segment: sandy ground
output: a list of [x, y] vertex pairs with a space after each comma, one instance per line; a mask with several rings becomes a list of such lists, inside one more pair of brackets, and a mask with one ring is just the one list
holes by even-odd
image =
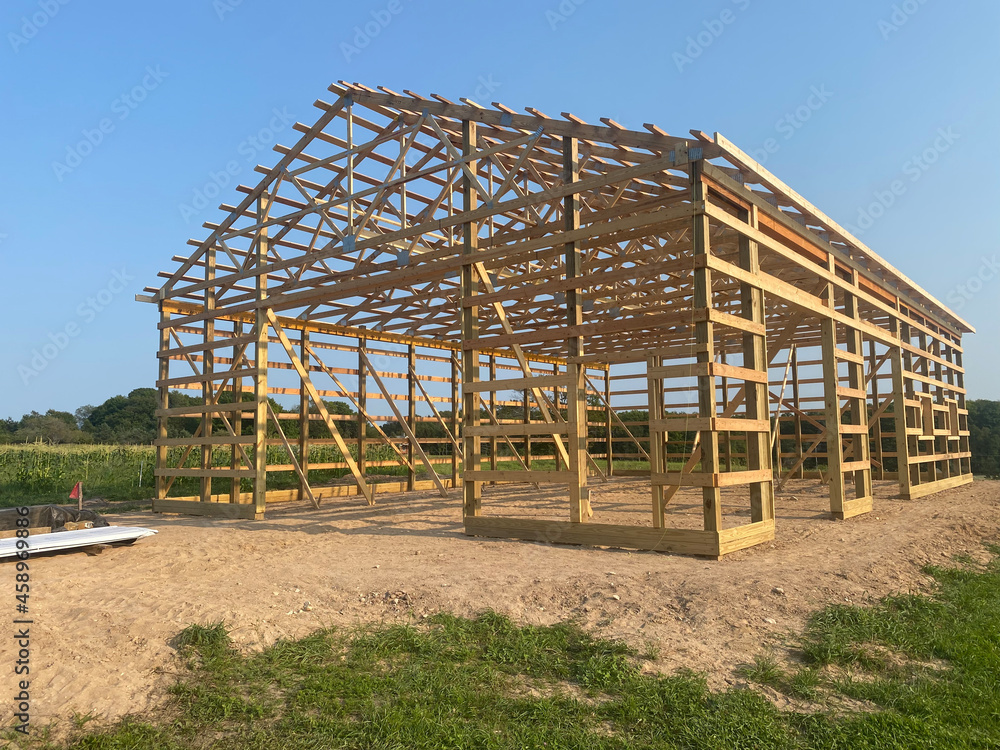
[[[458, 490], [447, 501], [431, 493], [385, 496], [371, 509], [354, 498], [326, 501], [319, 511], [296, 504], [273, 505], [265, 521], [230, 521], [135, 513], [109, 517], [113, 523], [158, 529], [159, 535], [94, 556], [73, 552], [37, 558], [32, 563], [31, 717], [35, 725], [66, 723], [75, 712], [109, 719], [156, 708], [180, 665], [170, 641], [185, 625], [225, 620], [240, 648], [257, 650], [279, 639], [300, 637], [321, 626], [411, 620], [442, 610], [469, 615], [491, 607], [522, 623], [546, 624], [573, 617], [595, 633], [625, 640], [642, 649], [650, 642], [658, 647], [660, 670], [684, 667], [706, 672], [714, 688], [740, 682], [734, 667], [801, 626], [810, 611], [831, 602], [863, 603], [891, 592], [926, 590], [928, 582], [920, 567], [962, 553], [984, 558], [982, 540], [997, 539], [1000, 528], [1000, 482], [982, 482], [908, 503], [894, 498], [894, 483], [876, 483], [876, 511], [841, 523], [829, 519], [825, 488], [814, 481], [790, 482], [777, 501], [777, 540], [715, 561], [657, 553], [469, 538], [462, 533]], [[641, 479], [621, 478], [593, 485], [594, 521], [648, 523], [649, 485]], [[565, 503], [524, 486], [484, 488], [486, 514], [566, 516]], [[8, 636], [0, 640], [0, 662], [4, 675], [0, 720], [8, 725], [12, 713], [14, 645]], [[698, 495], [678, 495], [674, 507], [677, 526], [693, 526], [701, 509]], [[13, 620], [14, 565], [1, 565]], [[727, 508], [730, 523], [746, 512], [740, 503]]]

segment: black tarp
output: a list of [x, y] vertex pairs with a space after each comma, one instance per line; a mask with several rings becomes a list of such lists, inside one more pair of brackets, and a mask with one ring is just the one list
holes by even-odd
[[[28, 527], [32, 528], [45, 527], [51, 527], [53, 531], [63, 531], [67, 522], [90, 522], [95, 527], [106, 527], [110, 525], [100, 514], [90, 510], [79, 510], [73, 507], [54, 505], [29, 506], [28, 521]], [[16, 508], [0, 509], [0, 531], [9, 531], [18, 529], [17, 521], [26, 517], [19, 514]]]

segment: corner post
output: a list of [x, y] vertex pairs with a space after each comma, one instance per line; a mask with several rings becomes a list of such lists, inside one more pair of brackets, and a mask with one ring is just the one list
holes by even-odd
[[[715, 359], [714, 325], [711, 319], [711, 311], [713, 306], [712, 273], [707, 264], [710, 248], [710, 220], [704, 209], [706, 190], [702, 177], [703, 163], [701, 159], [690, 162], [690, 171], [692, 198], [695, 208], [692, 238], [695, 264], [694, 277], [693, 312], [695, 319], [695, 353], [697, 364], [706, 367], [706, 374], [697, 375], [698, 387], [699, 417], [703, 420], [714, 420], [717, 416], [717, 407], [715, 377], [711, 374], [711, 366]], [[702, 491], [703, 497], [703, 518], [705, 531], [718, 532], [722, 531], [721, 490], [715, 486], [704, 486]], [[719, 474], [720, 468], [717, 431], [710, 428], [701, 430], [701, 472], [715, 476]]]

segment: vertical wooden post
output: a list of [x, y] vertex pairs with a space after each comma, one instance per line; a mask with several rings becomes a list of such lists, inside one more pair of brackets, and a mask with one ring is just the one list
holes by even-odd
[[[872, 428], [872, 442], [874, 449], [874, 457], [878, 467], [872, 466], [873, 478], [884, 479], [885, 472], [883, 452], [882, 416], [875, 418]], [[880, 406], [881, 398], [875, 340], [869, 340], [870, 379], [872, 395], [871, 400], [873, 410], [872, 415], [876, 412]]]
[[[309, 465], [310, 402], [304, 382], [300, 379], [298, 459], [302, 474], [300, 478], [297, 498], [301, 501], [308, 498], [307, 489], [307, 482]], [[309, 332], [304, 324], [300, 337], [300, 348], [299, 357], [306, 371], [310, 371], [309, 338]]]
[[660, 355], [647, 358], [648, 413], [649, 427], [648, 451], [652, 484], [652, 522], [654, 528], [665, 528], [665, 494], [663, 485], [656, 480], [658, 475], [666, 474], [667, 466], [664, 456], [665, 442], [668, 438], [669, 433], [654, 426], [665, 418], [664, 409], [663, 379], [654, 371], [663, 363]]
[[[459, 415], [461, 407], [460, 396], [460, 384], [461, 380], [459, 362], [453, 353], [451, 360], [451, 386], [452, 392], [450, 421], [452, 434], [458, 442], [462, 440], [459, 429]], [[460, 457], [456, 446], [452, 445], [451, 449], [452, 465], [452, 487], [458, 487], [460, 476]]]
[[361, 475], [366, 477], [367, 443], [367, 420], [365, 416], [367, 412], [367, 366], [363, 355], [366, 351], [367, 341], [365, 337], [358, 337], [358, 344], [357, 385], [358, 390], [357, 401], [358, 405], [357, 428], [356, 444], [357, 448], [357, 464]]
[[[230, 494], [230, 503], [241, 503], [242, 478], [235, 476], [231, 479]], [[243, 377], [235, 377], [231, 384], [233, 403], [242, 404], [243, 384]], [[231, 458], [230, 467], [234, 472], [242, 467], [240, 452], [241, 444], [234, 443], [231, 447]], [[238, 410], [232, 413], [232, 419], [233, 431], [237, 437], [242, 436], [243, 427], [242, 418], [242, 411]], [[232, 369], [240, 368], [240, 346], [233, 347]], [[233, 338], [240, 338], [243, 333], [243, 323], [238, 320], [233, 322]]]
[[[956, 346], [954, 353], [955, 384], [957, 389], [955, 395], [958, 409], [962, 412], [967, 411], [967, 397], [965, 391], [965, 386], [963, 362], [963, 352]], [[959, 458], [960, 473], [972, 475], [971, 462], [971, 457]], [[969, 444], [970, 438], [968, 434], [959, 435], [958, 450], [964, 453], [969, 453]], [[960, 413], [958, 417], [958, 429], [960, 433], [968, 431], [968, 425], [967, 416]]]
[[[489, 437], [490, 463], [490, 469], [495, 472], [498, 468], [498, 459], [497, 455], [498, 441], [496, 436]], [[489, 379], [494, 382], [497, 378], [496, 355], [491, 353], [489, 357]], [[489, 393], [489, 409], [497, 417], [497, 391], [492, 389]], [[492, 480], [491, 484], [496, 484]]]
[[[523, 408], [522, 423], [526, 425], [531, 423], [531, 393], [528, 389], [523, 392]], [[524, 438], [525, 465], [527, 470], [531, 470], [531, 436], [526, 434]]]
[[[795, 347], [792, 353], [791, 375], [793, 404], [795, 408], [794, 423], [796, 464], [798, 467], [794, 473], [799, 478], [804, 478], [805, 474], [803, 455], [804, 451], [803, 439], [798, 361], [798, 347]], [[779, 473], [781, 468], [779, 463]]]
[[906, 401], [909, 395], [905, 376], [909, 357], [901, 345], [910, 342], [910, 330], [909, 325], [897, 319], [893, 324], [899, 339], [900, 345], [892, 347], [890, 355], [892, 370], [893, 394], [893, 411], [895, 431], [897, 477], [901, 496], [905, 499], [909, 499], [913, 483], [913, 477], [910, 464], [910, 438], [907, 433], [907, 410]]
[[[835, 517], [844, 515], [845, 489], [843, 475], [843, 451], [840, 414], [841, 414], [839, 390], [840, 385], [839, 364], [836, 356], [838, 332], [836, 320], [824, 317], [821, 321], [821, 342], [824, 400], [824, 419], [827, 466], [831, 511]], [[836, 309], [836, 287], [831, 283], [827, 283], [821, 295], [827, 308], [832, 311]], [[832, 254], [827, 259], [827, 270], [831, 273], [836, 273], [836, 266]]]
[[[473, 264], [478, 250], [478, 222], [466, 221], [463, 225], [463, 252], [467, 261], [462, 267], [461, 275], [462, 319], [462, 352], [464, 472], [467, 478], [469, 472], [481, 470], [481, 439], [478, 434], [472, 434], [480, 424], [480, 411], [477, 393], [464, 388], [466, 384], [478, 382], [480, 378], [480, 359], [478, 349], [472, 347], [479, 337], [479, 306], [465, 306], [465, 302], [478, 295], [479, 284]], [[465, 478], [464, 483], [464, 498], [463, 513], [465, 517], [481, 515], [481, 481]], [[463, 155], [470, 157], [477, 152], [477, 125], [474, 121], [463, 120]], [[463, 212], [473, 212], [478, 207], [478, 193], [475, 182], [466, 174], [463, 178]], [[473, 159], [468, 162], [470, 173], [477, 174], [478, 160]]]
[[[353, 237], [355, 228], [355, 202], [354, 198], [355, 186], [355, 153], [348, 153], [346, 166], [347, 216], [347, 224], [348, 234]], [[346, 144], [348, 152], [352, 152], [354, 147], [353, 128], [354, 121], [353, 114], [353, 98], [348, 96], [346, 102]]]
[[605, 392], [604, 396], [606, 404], [606, 412], [605, 416], [606, 428], [606, 462], [607, 460], [606, 474], [609, 478], [613, 476], [613, 415], [611, 401], [612, 394], [611, 385], [611, 374], [610, 365], [604, 370], [605, 380]]
[[[159, 301], [159, 318], [161, 326], [159, 330], [158, 352], [161, 356], [158, 361], [158, 408], [161, 412], [169, 409], [169, 387], [166, 383], [170, 376], [170, 359], [164, 354], [170, 347], [170, 335], [169, 330], [166, 326], [170, 321], [170, 313], [165, 311], [163, 302]], [[156, 458], [155, 489], [157, 499], [166, 499], [167, 478], [159, 472], [166, 469], [169, 449], [164, 443], [168, 436], [168, 418], [161, 413], [157, 418], [157, 437]]]
[[[416, 364], [415, 345], [410, 343], [407, 350], [407, 401], [408, 405], [407, 418], [407, 423], [413, 436], [417, 436], [416, 407], [416, 389], [415, 378]], [[407, 441], [407, 459], [410, 465], [407, 476], [407, 490], [412, 492], [415, 488], [415, 461], [417, 453], [417, 447], [414, 441]]]
[[[947, 364], [942, 366], [944, 370], [942, 380], [950, 386], [947, 391], [950, 399], [955, 397], [954, 387], [954, 350], [946, 339], [941, 345], [941, 356]], [[944, 450], [948, 455], [953, 452], [951, 436], [957, 434], [957, 428], [954, 423], [957, 422], [957, 402], [954, 408], [949, 404], [945, 426], [949, 434], [944, 437]], [[945, 468], [945, 476], [949, 478], [962, 472], [956, 459], [949, 458], [944, 462]], [[941, 399], [944, 400], [944, 392]]]
[[[256, 305], [255, 310], [255, 366], [257, 371], [254, 381], [254, 433], [255, 437], [254, 450], [255, 473], [254, 477], [253, 498], [256, 514], [264, 514], [266, 505], [267, 459], [268, 376], [268, 345], [269, 325], [266, 308], [268, 280], [265, 268], [269, 262], [269, 248], [268, 227], [262, 227], [257, 237], [255, 263], [257, 272], [255, 278]], [[257, 222], [264, 222], [268, 212], [268, 201], [266, 191], [257, 201]]]
[[213, 414], [210, 410], [210, 405], [215, 399], [215, 383], [213, 379], [214, 373], [215, 353], [213, 345], [215, 337], [215, 325], [214, 314], [216, 306], [216, 291], [214, 283], [216, 272], [216, 250], [214, 246], [207, 249], [205, 256], [205, 282], [212, 284], [205, 289], [204, 298], [204, 311], [212, 315], [203, 321], [203, 340], [206, 346], [202, 358], [202, 373], [205, 377], [202, 387], [203, 404], [206, 410], [202, 419], [202, 437], [205, 442], [200, 446], [201, 468], [205, 475], [200, 478], [200, 501], [205, 502], [212, 502], [212, 478], [210, 473], [213, 463], [213, 446], [211, 440], [213, 429]]
[[[745, 332], [742, 337], [743, 367], [763, 373], [763, 382], [745, 382], [745, 414], [747, 419], [769, 421], [769, 386], [767, 378], [769, 358], [767, 354], [766, 333], [760, 334]], [[746, 435], [747, 457], [747, 470], [752, 471], [770, 471], [772, 467], [772, 456], [770, 446], [770, 432], [747, 431]], [[773, 478], [763, 481], [750, 483], [751, 521], [756, 522], [774, 520], [774, 501]], [[764, 294], [760, 288], [748, 283], [740, 283], [740, 289], [742, 317], [762, 326], [766, 323]], [[739, 236], [739, 254], [740, 266], [754, 276], [759, 276], [760, 272], [758, 244], [748, 238]], [[758, 224], [757, 207], [752, 205], [744, 217], [751, 227], [756, 228]], [[775, 426], [775, 430], [780, 430], [780, 409], [779, 405], [779, 420]]]
[[[567, 339], [567, 373], [571, 382], [567, 388], [568, 456], [571, 475], [569, 488], [570, 500], [570, 521], [577, 523], [584, 522], [592, 515], [587, 480], [587, 448], [588, 426], [585, 366], [577, 360], [584, 355], [584, 337], [576, 335]], [[576, 138], [563, 136], [563, 183], [569, 185], [579, 181], [579, 165], [578, 142]], [[577, 279], [583, 276], [583, 259], [579, 241], [564, 244], [564, 259], [566, 280]], [[567, 327], [577, 328], [583, 324], [582, 303], [582, 290], [573, 286], [565, 294]], [[566, 196], [563, 202], [564, 230], [569, 233], [580, 228], [580, 199], [578, 193], [574, 192]]]
[[[705, 213], [694, 216], [692, 237], [695, 260], [693, 305], [695, 313], [711, 310], [713, 305], [712, 274], [706, 263], [699, 262], [710, 254], [709, 232], [710, 228], [709, 218]], [[698, 364], [711, 364], [715, 358], [714, 325], [706, 314], [703, 319], [695, 323], [695, 354]], [[703, 517], [705, 530], [719, 532], [722, 528], [721, 497], [719, 487], [703, 487]], [[702, 454], [701, 469], [702, 473], [718, 474], [720, 470], [718, 444], [718, 434], [714, 429], [701, 430], [700, 441]], [[715, 378], [712, 374], [698, 375], [699, 418], [717, 418]], [[690, 163], [692, 199], [695, 205], [706, 200], [706, 191], [702, 176], [702, 160], [697, 160]]]
[[[834, 515], [844, 515], [845, 489], [842, 467], [843, 461], [842, 436], [840, 426], [840, 409], [838, 360], [835, 355], [837, 339], [837, 323], [832, 319], [824, 318], [821, 323], [822, 359], [824, 395], [824, 419], [826, 434], [827, 474], [829, 481], [829, 490], [831, 510]], [[829, 296], [834, 293], [830, 287]]]
[[[721, 432], [721, 452], [726, 472], [732, 471], [732, 447], [731, 434], [729, 430]], [[721, 404], [723, 412], [725, 413], [729, 404], [729, 379], [723, 375], [719, 380], [722, 403]], [[727, 356], [725, 351], [720, 353], [720, 360], [722, 365], [727, 365]], [[747, 458], [749, 461], [749, 453]]]
[[[562, 413], [560, 389], [558, 386], [553, 386], [553, 402], [556, 414], [559, 415]], [[561, 458], [560, 451], [556, 449], [555, 442], [555, 438], [552, 438], [552, 449], [554, 456], [554, 466], [556, 471], [563, 469]], [[558, 377], [560, 369], [558, 364], [553, 364], [553, 374]]]

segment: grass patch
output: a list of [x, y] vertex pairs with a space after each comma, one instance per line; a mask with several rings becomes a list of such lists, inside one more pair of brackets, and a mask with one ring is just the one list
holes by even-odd
[[760, 654], [756, 656], [753, 664], [741, 666], [737, 671], [749, 680], [758, 684], [777, 687], [784, 683], [785, 676], [776, 659], [769, 655]]
[[66, 746], [36, 740], [34, 747], [103, 750], [158, 748], [491, 748], [686, 749], [765, 748], [1000, 748], [1000, 565], [995, 559], [986, 566], [927, 569], [939, 585], [931, 596], [890, 596], [872, 607], [832, 606], [815, 613], [799, 641], [801, 662], [789, 666], [763, 655], [741, 669], [746, 678], [809, 704], [795, 711], [781, 711], [754, 686], [713, 693], [697, 674], [657, 675], [641, 669], [651, 649], [642, 654], [624, 644], [595, 638], [570, 623], [521, 627], [490, 611], [472, 620], [440, 614], [421, 624], [322, 630], [298, 641], [280, 642], [260, 654], [244, 655], [233, 649], [223, 623], [186, 627], [174, 643], [188, 658], [189, 669], [174, 687], [171, 718], [154, 723], [132, 717], [108, 729], [94, 730], [92, 722], [78, 722], [78, 736]]
[[229, 632], [222, 621], [206, 626], [192, 624], [180, 632], [175, 640], [175, 646], [180, 650], [190, 650], [214, 655], [226, 651], [230, 645]]

